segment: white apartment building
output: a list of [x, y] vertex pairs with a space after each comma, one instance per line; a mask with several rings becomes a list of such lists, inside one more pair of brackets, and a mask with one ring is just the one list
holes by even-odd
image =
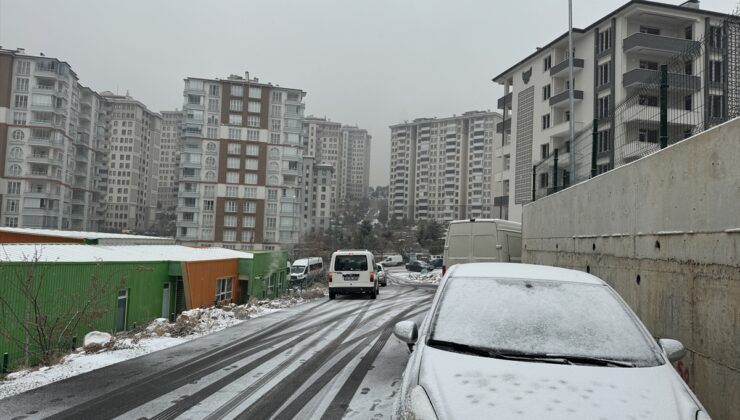
[[177, 173], [183, 118], [184, 120], [184, 111], [161, 111], [162, 121], [162, 125], [160, 147], [160, 153], [159, 174], [157, 180], [158, 194], [157, 213], [167, 213], [174, 212], [177, 202]]
[[339, 197], [340, 203], [348, 201], [355, 201], [360, 200], [368, 196], [370, 166], [371, 144], [371, 135], [364, 129], [359, 128], [355, 126], [344, 125], [341, 130], [342, 141], [344, 145], [344, 149], [342, 155], [345, 165], [341, 175]]
[[177, 239], [187, 244], [215, 245], [235, 249], [266, 250], [288, 248], [299, 241], [302, 228], [303, 194], [302, 170], [303, 148], [302, 130], [305, 105], [303, 91], [260, 82], [246, 73], [244, 77], [232, 75], [225, 79], [186, 78], [184, 92], [184, 117], [178, 174]]
[[502, 118], [500, 114], [488, 111], [471, 111], [462, 115], [443, 118], [422, 118], [391, 126], [391, 165], [389, 199], [389, 217], [399, 220], [432, 220], [446, 221], [468, 218], [483, 218], [502, 217], [504, 210], [495, 206], [502, 201], [497, 199], [496, 179], [503, 181], [501, 166], [495, 158], [494, 132], [495, 126]]
[[305, 156], [303, 160], [304, 179], [305, 187], [303, 216], [304, 220], [303, 224], [304, 232], [311, 234], [328, 230], [336, 223], [337, 199], [336, 194], [337, 186], [336, 171], [334, 165], [317, 163], [317, 160], [311, 156]]
[[11, 50], [1, 49], [0, 54], [0, 71], [4, 76], [0, 82], [0, 195], [0, 226], [19, 227], [88, 230], [98, 230], [105, 210], [106, 119], [102, 99], [94, 91], [80, 85], [77, 76], [68, 63], [51, 57], [27, 55], [23, 49]]
[[110, 131], [108, 177], [107, 208], [104, 228], [110, 231], [137, 232], [141, 233], [146, 231], [154, 224], [156, 216], [158, 189], [157, 178], [159, 174], [160, 142], [162, 119], [160, 115], [151, 111], [142, 103], [128, 95], [117, 95], [107, 91], [100, 93], [106, 102]]
[[[647, 148], [657, 148], [658, 131], [657, 112], [642, 112], [648, 107], [657, 108], [659, 92], [654, 84], [661, 64], [674, 63], [683, 52], [696, 48], [702, 39], [707, 47], [701, 57], [688, 58], [680, 74], [669, 74], [669, 80], [681, 81], [679, 86], [674, 82], [669, 91], [669, 116], [687, 112], [697, 114], [685, 119], [669, 118], [669, 138], [674, 139], [689, 136], [696, 120], [708, 125], [723, 118], [727, 108], [727, 94], [720, 83], [723, 79], [727, 52], [723, 38], [722, 24], [728, 15], [699, 9], [699, 1], [687, 1], [680, 6], [650, 1], [632, 0], [584, 29], [573, 28], [574, 116], [569, 116], [569, 69], [567, 33], [546, 44], [493, 79], [504, 87], [504, 96], [498, 100], [498, 107], [503, 110], [504, 120], [496, 126], [502, 155], [510, 155], [509, 165], [513, 170], [509, 219], [520, 221], [522, 206], [532, 200], [533, 188], [546, 189], [552, 186], [552, 178], [542, 173], [533, 187], [533, 166], [559, 149], [559, 178], [570, 179], [570, 162], [569, 125], [572, 118], [576, 134], [588, 129], [597, 121], [597, 167], [599, 173], [641, 157]], [[622, 112], [619, 120], [615, 120], [613, 109], [627, 99], [640, 95], [631, 112]], [[589, 146], [588, 162], [577, 162], [579, 178], [588, 177], [591, 163]], [[692, 105], [702, 101], [704, 112], [693, 110]], [[693, 72], [698, 68], [705, 68], [702, 75]]]

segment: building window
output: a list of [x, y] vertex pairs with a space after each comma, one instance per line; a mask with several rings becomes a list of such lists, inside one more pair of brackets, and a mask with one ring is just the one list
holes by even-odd
[[723, 48], [724, 44], [723, 40], [724, 36], [723, 32], [723, 28], [719, 26], [710, 26], [709, 31], [709, 46], [713, 48]]
[[608, 164], [603, 164], [597, 165], [597, 174], [602, 174], [610, 170], [610, 164], [606, 163]]
[[229, 114], [229, 124], [232, 125], [242, 125], [242, 115], [238, 114]]
[[245, 173], [244, 179], [244, 183], [247, 184], [251, 185], [255, 185], [257, 184], [258, 176], [256, 173]]
[[611, 48], [611, 28], [606, 30], [599, 32], [598, 41], [598, 46], [597, 50], [599, 54], [600, 53], [605, 51]]
[[657, 107], [658, 105], [658, 98], [657, 96], [647, 95], [639, 95], [639, 104], [645, 106]]
[[259, 130], [257, 130], [247, 129], [246, 131], [247, 137], [246, 135], [246, 140], [253, 141], [259, 141]]
[[241, 144], [237, 143], [229, 143], [227, 146], [227, 153], [230, 154], [239, 155], [241, 152]]
[[642, 69], [652, 70], [657, 71], [659, 66], [657, 62], [650, 61], [646, 60], [640, 60], [639, 64], [639, 68]]
[[226, 201], [225, 204], [225, 212], [233, 213], [237, 211], [237, 202], [235, 201]]
[[218, 97], [220, 96], [220, 87], [221, 86], [212, 84], [210, 85], [209, 86], [209, 96]]
[[693, 109], [693, 96], [691, 95], [686, 95], [684, 99], [684, 109], [688, 111], [694, 110]]
[[17, 108], [22, 108], [24, 109], [28, 107], [28, 96], [26, 95], [15, 95], [14, 100], [14, 107]]
[[717, 83], [722, 82], [722, 61], [711, 60], [709, 63], [709, 76], [710, 82]]
[[541, 159], [543, 159], [543, 160], [549, 157], [549, 144], [544, 144], [542, 145], [541, 146]]
[[208, 142], [206, 146], [206, 151], [210, 153], [215, 153], [217, 148], [216, 144], [211, 142]]
[[543, 71], [547, 71], [551, 69], [552, 65], [552, 57], [549, 55], [543, 59]]
[[230, 169], [239, 169], [240, 167], [240, 159], [238, 158], [229, 157], [227, 160], [227, 168]]
[[549, 84], [542, 88], [543, 92], [543, 101], [546, 100], [548, 100], [551, 96], [551, 85]]
[[723, 112], [722, 108], [723, 102], [723, 95], [709, 95], [709, 105], [710, 107], [709, 114], [711, 118], [723, 118]]
[[226, 175], [226, 182], [229, 183], [235, 184], [239, 183], [239, 173], [237, 172], [227, 172]]
[[214, 139], [218, 137], [218, 128], [212, 127], [208, 127], [207, 130], [207, 138], [209, 138]]
[[274, 189], [269, 189], [268, 192], [268, 200], [277, 200], [278, 194], [278, 190]]
[[547, 188], [549, 185], [549, 174], [547, 173], [541, 173], [539, 179], [540, 177], [540, 188]]
[[188, 104], [193, 105], [201, 105], [202, 103], [202, 96], [189, 94], [188, 97]]
[[21, 183], [19, 182], [8, 182], [7, 187], [7, 194], [10, 195], [20, 195], [21, 187]]
[[19, 201], [17, 200], [6, 200], [6, 212], [11, 213], [17, 213], [19, 208]]
[[250, 87], [249, 90], [249, 96], [250, 98], [259, 99], [261, 98], [261, 91], [262, 91], [260, 87]]
[[238, 197], [238, 187], [234, 186], [226, 186], [226, 188], [225, 193], [226, 197], [234, 198]]
[[16, 81], [16, 85], [15, 90], [20, 91], [27, 92], [29, 87], [29, 79], [27, 78], [17, 78]]
[[658, 130], [652, 129], [648, 129], [640, 128], [638, 134], [638, 141], [642, 142], [653, 143], [658, 143]]
[[598, 70], [598, 86], [602, 86], [608, 84], [610, 81], [610, 62], [609, 62], [599, 65]]
[[245, 169], [248, 170], [258, 170], [258, 160], [256, 159], [246, 159], [245, 162]]
[[548, 129], [550, 126], [550, 114], [546, 114], [542, 116], [542, 129]]
[[609, 116], [609, 112], [610, 106], [609, 107], [610, 99], [610, 95], [609, 95], [602, 97], [598, 98], [598, 105], [597, 112], [598, 118], [606, 118]]
[[598, 132], [597, 143], [597, 150], [601, 153], [606, 152], [610, 150], [610, 142], [611, 134], [610, 130], [604, 130]]
[[270, 229], [275, 229], [276, 227], [276, 218], [272, 217], [269, 217], [265, 220], [267, 220], [267, 228]]
[[228, 132], [229, 139], [237, 139], [235, 140], [241, 139], [241, 129], [237, 128], [230, 128], [229, 127]]
[[[232, 278], [221, 278], [217, 279], [215, 300], [217, 304], [226, 303], [231, 301], [232, 297]], [[236, 239], [226, 239], [226, 230], [224, 233], [224, 240], [233, 241]], [[234, 231], [230, 231], [228, 232], [235, 233]]]
[[250, 144], [251, 145], [246, 145], [246, 155], [249, 156], [258, 156], [259, 154], [259, 146]]
[[21, 175], [22, 171], [21, 166], [16, 164], [12, 165], [11, 165], [8, 170], [9, 174], [13, 176], [17, 176]]
[[17, 125], [26, 125], [27, 121], [27, 114], [24, 112], [14, 112], [14, 114], [13, 123]]
[[686, 75], [693, 75], [693, 61], [689, 60], [690, 61], [686, 61], [684, 67], [684, 71]]
[[256, 213], [256, 202], [252, 201], [246, 201], [244, 207], [244, 213], [250, 214], [255, 213]]
[[244, 216], [242, 219], [242, 227], [245, 228], [254, 228], [256, 225], [256, 218], [253, 216]]
[[255, 113], [259, 113], [261, 110], [261, 103], [256, 101], [249, 101], [248, 104], [248, 112]]
[[25, 136], [25, 133], [21, 130], [14, 130], [12, 134], [12, 138], [15, 140], [23, 140]]
[[505, 170], [509, 170], [510, 168], [511, 158], [510, 154], [507, 154], [503, 156], [503, 169]]
[[693, 25], [688, 25], [690, 26], [685, 27], [684, 31], [684, 35], [685, 39], [689, 40], [693, 40]]
[[237, 225], [237, 217], [234, 215], [225, 215], [223, 221], [224, 227], [236, 227]]
[[17, 74], [22, 75], [29, 75], [30, 73], [30, 62], [28, 61], [19, 61], [17, 67]]
[[203, 201], [204, 205], [204, 211], [213, 211], [214, 209], [214, 200], [205, 200]]
[[272, 121], [271, 119], [271, 129], [274, 131], [280, 131], [281, 129], [281, 120], [277, 119], [273, 119]]
[[661, 33], [660, 29], [658, 28], [651, 27], [645, 26], [640, 26], [640, 33], [648, 34], [653, 35], [660, 35]]
[[242, 110], [242, 100], [240, 99], [230, 99], [229, 106], [229, 110], [232, 111], [237, 112], [241, 112]]
[[230, 89], [231, 96], [242, 97], [243, 95], [243, 86], [239, 85], [231, 85], [231, 91]]
[[283, 96], [282, 92], [278, 91], [273, 91], [271, 96], [272, 96], [271, 100], [273, 101], [271, 102], [281, 103], [283, 100]]
[[247, 117], [247, 125], [250, 127], [260, 127], [260, 118], [259, 116], [255, 116], [251, 115]]

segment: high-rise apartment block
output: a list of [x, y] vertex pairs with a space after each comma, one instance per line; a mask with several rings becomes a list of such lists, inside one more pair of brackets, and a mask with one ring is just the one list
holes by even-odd
[[462, 115], [444, 118], [422, 118], [409, 122], [391, 126], [391, 166], [389, 199], [389, 217], [398, 220], [432, 220], [447, 221], [465, 218], [483, 218], [502, 217], [504, 210], [499, 204], [501, 200], [497, 194], [505, 194], [496, 188], [503, 184], [503, 156], [494, 156], [495, 151], [501, 152], [494, 145], [494, 126], [501, 121], [501, 115], [495, 112], [473, 111]]
[[184, 113], [183, 111], [161, 111], [162, 121], [162, 127], [160, 145], [160, 151], [159, 174], [157, 178], [158, 194], [157, 213], [167, 213], [174, 212], [177, 202], [177, 171], [179, 159], [179, 151]]
[[160, 140], [162, 119], [159, 114], [149, 111], [146, 106], [128, 95], [116, 95], [110, 92], [102, 92], [108, 111], [110, 134], [107, 205], [105, 229], [120, 231], [142, 232], [148, 230], [155, 221], [157, 204], [160, 151]]
[[[562, 180], [570, 180], [570, 119], [576, 133], [587, 130], [597, 120], [597, 168], [600, 173], [643, 156], [646, 148], [658, 149], [659, 70], [661, 65], [673, 63], [668, 78], [668, 136], [672, 139], [690, 136], [694, 127], [710, 125], [725, 118], [728, 103], [727, 78], [736, 77], [728, 73], [727, 30], [723, 24], [728, 15], [699, 9], [699, 1], [688, 1], [681, 5], [635, 0], [629, 2], [583, 29], [575, 28], [573, 32], [573, 87], [569, 86], [569, 53], [567, 33], [553, 40], [493, 79], [504, 87], [504, 96], [498, 100], [498, 107], [503, 110], [504, 119], [497, 127], [497, 136], [505, 154], [511, 155], [508, 165], [513, 168], [510, 214], [511, 220], [521, 220], [522, 205], [532, 200], [533, 189], [547, 189], [552, 186], [552, 177], [543, 172], [533, 187], [533, 166], [547, 158], [558, 148]], [[590, 173], [591, 147], [583, 158], [589, 161], [580, 167]], [[574, 113], [570, 116], [569, 99], [571, 88], [574, 100]], [[619, 119], [614, 118], [616, 106], [620, 108]], [[626, 98], [635, 98], [633, 102], [625, 102]], [[698, 55], [687, 53], [700, 50]]]
[[[305, 151], [304, 165], [306, 166], [304, 183], [305, 187], [304, 208], [304, 232], [312, 232], [330, 227], [329, 218], [333, 218], [348, 202], [356, 202], [367, 196], [369, 187], [370, 154], [371, 150], [371, 137], [365, 129], [346, 125], [323, 118], [310, 116], [305, 118], [303, 127]], [[333, 179], [332, 191], [327, 191], [322, 187], [319, 195], [312, 189], [326, 179]], [[320, 202], [327, 199], [331, 197], [330, 201]], [[314, 169], [309, 170], [308, 166]]]
[[68, 63], [49, 57], [27, 55], [24, 50], [0, 50], [0, 74], [5, 75], [0, 82], [0, 190], [2, 196], [0, 211], [0, 226], [63, 229], [98, 230], [105, 210], [106, 154], [105, 112], [102, 98], [88, 88], [80, 85], [77, 76]]
[[178, 175], [177, 239], [187, 244], [215, 244], [229, 248], [244, 249], [279, 249], [298, 242], [302, 224], [303, 197], [302, 168], [303, 150], [302, 131], [305, 91], [260, 82], [247, 74], [243, 77], [231, 75], [226, 79], [185, 78], [183, 127]]

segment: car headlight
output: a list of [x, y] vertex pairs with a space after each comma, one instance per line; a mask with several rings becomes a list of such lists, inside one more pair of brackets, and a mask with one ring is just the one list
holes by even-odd
[[710, 416], [705, 412], [703, 411], [697, 411], [695, 419], [698, 420], [711, 420]]
[[409, 403], [407, 408], [410, 415], [409, 417], [416, 420], [437, 420], [436, 414], [429, 398], [425, 390], [420, 386], [415, 386], [410, 393]]

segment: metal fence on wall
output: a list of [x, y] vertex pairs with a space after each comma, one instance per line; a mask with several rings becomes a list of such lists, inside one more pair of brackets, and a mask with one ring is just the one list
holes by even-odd
[[721, 123], [740, 116], [740, 18], [737, 10], [716, 29], [712, 29], [698, 40], [684, 40], [685, 48], [681, 53], [671, 57], [666, 64], [656, 66], [649, 62], [621, 75], [611, 74], [620, 79], [629, 96], [613, 107], [605, 109], [596, 101], [595, 109], [597, 117], [592, 123], [577, 131], [573, 142], [551, 152], [549, 156], [534, 165], [532, 199], [536, 200], [570, 186], [571, 158], [575, 158], [575, 183], [579, 183], [605, 172], [656, 152], [662, 148], [683, 140]]

